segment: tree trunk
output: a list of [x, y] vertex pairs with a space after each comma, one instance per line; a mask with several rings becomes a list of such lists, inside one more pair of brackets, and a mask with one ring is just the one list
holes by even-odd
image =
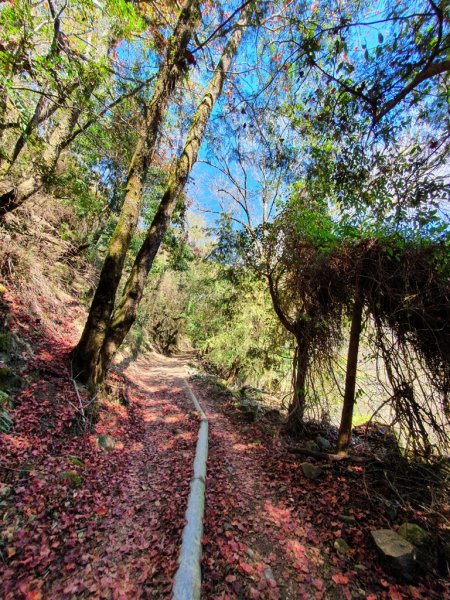
[[[63, 111], [64, 101], [63, 96], [56, 100], [51, 101], [43, 94], [36, 105], [34, 113], [23, 132], [19, 136], [16, 141], [11, 158], [5, 171], [0, 171], [1, 176], [5, 175], [11, 170], [27, 143], [30, 137], [39, 125], [43, 123], [53, 115], [60, 107]], [[65, 98], [70, 98], [80, 84], [78, 83], [72, 83], [64, 90]]]
[[83, 98], [71, 99], [67, 107], [60, 110], [59, 115], [58, 123], [54, 128], [47, 141], [42, 148], [39, 163], [37, 169], [26, 177], [16, 186], [12, 185], [8, 181], [2, 182], [2, 186], [7, 188], [1, 191], [0, 200], [0, 218], [21, 205], [29, 198], [43, 187], [46, 181], [53, 173], [62, 151], [66, 146], [84, 106], [83, 100], [87, 100], [93, 92], [95, 85], [92, 84], [84, 90]]
[[296, 434], [300, 433], [303, 427], [306, 398], [306, 384], [309, 362], [309, 346], [306, 337], [296, 337], [297, 347], [294, 362], [294, 389], [292, 399], [288, 409], [288, 415], [286, 423], [286, 429], [289, 433]]
[[[14, 147], [11, 159], [8, 166], [8, 171], [10, 170], [18, 158], [25, 146], [29, 138], [37, 126], [39, 124], [43, 122], [43, 114], [51, 114], [48, 107], [49, 101], [43, 93], [37, 103], [33, 114], [26, 126], [17, 139]], [[56, 110], [58, 104], [54, 103], [55, 109]]]
[[362, 319], [364, 302], [361, 288], [360, 275], [357, 276], [355, 298], [353, 307], [347, 361], [344, 397], [341, 419], [336, 449], [337, 454], [342, 455], [347, 455], [351, 439], [352, 420], [355, 401], [355, 392], [358, 357], [360, 337], [362, 328]]
[[168, 103], [186, 68], [185, 53], [194, 31], [201, 19], [197, 0], [186, 0], [181, 11], [176, 27], [169, 43], [165, 59], [160, 68], [153, 95], [148, 107], [145, 121], [141, 129], [129, 168], [124, 201], [116, 227], [111, 238], [101, 272], [99, 281], [82, 335], [72, 354], [74, 372], [82, 382], [87, 382], [95, 370], [99, 355], [114, 307], [116, 294], [120, 281], [127, 252], [137, 225], [141, 208], [142, 190]]
[[235, 360], [232, 364], [229, 370], [226, 378], [226, 382], [227, 384], [231, 384], [235, 381], [240, 370], [240, 368], [239, 361]]
[[8, 179], [0, 183], [0, 219], [23, 203], [27, 199], [31, 197], [40, 188], [39, 178], [36, 174], [28, 177], [23, 180], [15, 187]]
[[215, 103], [221, 93], [226, 76], [248, 23], [252, 10], [248, 7], [242, 14], [226, 45], [220, 60], [216, 67], [211, 81], [194, 116], [183, 150], [159, 206], [142, 246], [136, 258], [122, 296], [114, 313], [103, 344], [95, 371], [91, 376], [91, 385], [96, 386], [102, 382], [111, 361], [135, 320], [139, 304], [142, 298], [146, 279], [171, 220], [173, 212], [192, 168], [196, 161], [205, 130]]
[[7, 109], [8, 97], [6, 87], [0, 83], [0, 178], [2, 177], [2, 173], [6, 172], [8, 166], [8, 162], [6, 154], [3, 149], [3, 138], [5, 133], [8, 126], [6, 121], [7, 117]]
[[22, 131], [15, 144], [10, 164], [9, 163], [8, 170], [9, 170], [15, 162], [26, 144], [27, 139], [28, 139], [40, 120], [41, 115], [44, 111], [47, 100], [46, 96], [42, 94], [37, 103], [35, 107], [34, 113], [24, 130]]
[[[48, 107], [47, 95], [43, 93], [40, 97], [35, 107], [33, 115], [22, 132], [17, 139], [13, 150], [12, 157], [1, 163], [0, 168], [0, 177], [3, 178], [11, 169], [21, 152], [25, 146], [28, 139], [37, 126], [41, 123], [56, 110], [58, 103], [53, 103], [55, 107], [52, 112]], [[53, 37], [49, 51], [45, 57], [45, 61], [51, 64], [60, 53], [63, 46], [61, 31], [61, 13], [56, 13], [53, 5], [50, 1], [48, 5], [53, 21]], [[18, 66], [14, 65], [12, 75], [17, 72]], [[73, 91], [77, 86], [72, 86]], [[24, 185], [24, 189], [28, 186]], [[11, 193], [15, 193], [13, 189]]]

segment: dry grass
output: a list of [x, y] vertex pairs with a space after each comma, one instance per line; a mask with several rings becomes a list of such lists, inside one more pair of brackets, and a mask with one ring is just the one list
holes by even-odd
[[29, 310], [40, 318], [43, 324], [51, 330], [55, 330], [55, 322], [68, 304], [75, 300], [82, 301], [95, 284], [95, 271], [88, 261], [77, 254], [75, 245], [61, 234], [65, 223], [74, 224], [76, 217], [73, 208], [62, 205], [48, 195], [38, 194], [34, 198], [19, 209], [7, 215], [4, 223], [0, 225], [0, 278], [6, 287], [18, 293]]

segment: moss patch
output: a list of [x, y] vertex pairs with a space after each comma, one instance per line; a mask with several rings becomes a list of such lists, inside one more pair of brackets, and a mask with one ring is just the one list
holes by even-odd
[[83, 483], [83, 479], [80, 474], [79, 475], [76, 471], [69, 470], [63, 471], [59, 473], [58, 477], [60, 481], [64, 482], [72, 488], [80, 488]]

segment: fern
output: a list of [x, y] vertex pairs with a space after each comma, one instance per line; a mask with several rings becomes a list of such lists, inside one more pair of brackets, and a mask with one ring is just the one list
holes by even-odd
[[7, 433], [12, 429], [13, 423], [12, 419], [8, 412], [3, 408], [0, 408], [0, 433]]

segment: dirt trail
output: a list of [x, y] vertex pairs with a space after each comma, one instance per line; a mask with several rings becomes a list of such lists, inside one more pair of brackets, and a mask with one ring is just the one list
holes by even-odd
[[[127, 375], [143, 388], [151, 391], [155, 385], [161, 389], [182, 391], [183, 379], [188, 380], [209, 420], [209, 452], [207, 476], [202, 568], [203, 583], [202, 596], [205, 600], [234, 600], [366, 599], [441, 598], [443, 593], [432, 590], [430, 584], [405, 585], [390, 579], [382, 569], [370, 541], [370, 530], [379, 526], [382, 518], [367, 501], [360, 467], [322, 464], [323, 476], [314, 482], [304, 477], [298, 460], [286, 452], [277, 432], [278, 428], [266, 422], [248, 423], [228, 397], [211, 388], [205, 379], [190, 375], [191, 355], [185, 354], [172, 359], [155, 355], [140, 359], [126, 370]], [[350, 544], [345, 555], [336, 551], [335, 541], [342, 538]], [[182, 411], [186, 406], [186, 395], [177, 393], [173, 398]], [[343, 514], [352, 516], [346, 523], [340, 519]], [[192, 467], [193, 451], [188, 463]]]
[[[113, 395], [102, 407], [95, 433], [72, 434], [74, 393], [66, 371], [71, 344], [51, 337], [44, 339], [34, 360], [37, 380], [24, 389], [13, 412], [14, 431], [0, 440], [0, 452], [7, 466], [5, 481], [8, 489], [0, 531], [4, 543], [0, 564], [0, 596], [6, 600], [144, 599], [157, 600], [169, 599], [181, 540], [199, 422], [183, 384], [188, 379], [210, 423], [206, 508], [203, 544], [203, 598], [207, 600], [260, 599], [335, 599], [440, 598], [442, 594], [432, 592], [430, 582], [415, 588], [388, 580], [368, 543], [370, 529], [380, 523], [363, 490], [361, 474], [335, 466], [324, 467], [322, 478], [313, 482], [303, 477], [298, 461], [285, 451], [274, 426], [264, 422], [248, 423], [229, 399], [211, 388], [206, 380], [191, 375], [189, 353], [172, 358], [152, 354], [119, 364], [127, 380], [129, 403], [121, 403]], [[117, 447], [104, 453], [97, 444], [97, 434], [113, 435]], [[347, 556], [338, 555], [334, 547], [336, 538], [343, 538], [351, 544]], [[73, 486], [60, 477], [69, 469], [77, 474], [80, 484]], [[355, 517], [349, 524], [338, 518], [342, 513]]]
[[[205, 387], [192, 384], [210, 423], [210, 427], [203, 565], [203, 597], [208, 598], [243, 598], [291, 599], [332, 597], [323, 579], [324, 561], [320, 551], [314, 543], [318, 538], [309, 524], [300, 522], [292, 513], [293, 497], [289, 497], [285, 488], [265, 471], [266, 449], [246, 432], [241, 430], [220, 411], [220, 406]], [[188, 354], [170, 358], [153, 355], [137, 361], [126, 369], [126, 374], [142, 387], [150, 391], [162, 384], [168, 388], [181, 388], [183, 379], [189, 380], [190, 372], [188, 364], [192, 357]]]
[[[82, 598], [116, 600], [169, 598], [178, 554], [195, 448], [198, 422], [179, 378], [185, 374], [185, 364], [175, 360], [158, 365], [156, 356], [153, 361], [138, 361], [127, 368], [129, 404], [125, 407], [112, 397], [102, 408], [95, 434], [69, 435], [64, 422], [56, 433], [56, 424], [64, 419], [61, 409], [71, 391], [62, 361], [57, 374], [50, 374], [25, 390], [14, 414], [16, 425], [14, 432], [0, 440], [0, 453], [12, 470], [7, 471], [8, 503], [0, 527], [4, 551], [0, 553], [0, 597], [6, 600], [56, 600]], [[117, 445], [112, 451], [104, 452], [98, 447], [97, 434], [112, 435]], [[59, 475], [76, 469], [81, 485], [68, 485]], [[54, 366], [54, 355], [46, 350], [45, 361]], [[30, 465], [29, 475], [21, 470], [23, 464]]]
[[[102, 523], [106, 534], [95, 551], [83, 578], [85, 584], [92, 580], [92, 594], [96, 598], [98, 574], [103, 573], [101, 581], [105, 588], [104, 597], [119, 600], [133, 598], [168, 598], [171, 591], [183, 521], [183, 516], [189, 490], [191, 458], [195, 451], [197, 420], [185, 395], [181, 378], [185, 374], [184, 365], [181, 361], [172, 361], [168, 364], [156, 357], [152, 359], [141, 360], [131, 364], [123, 372], [136, 385], [140, 395], [140, 409], [138, 417], [144, 425], [141, 439], [128, 440], [133, 450], [125, 464], [117, 465], [121, 480], [117, 488], [115, 502], [108, 512], [110, 516]], [[66, 591], [71, 587], [66, 585]]]

